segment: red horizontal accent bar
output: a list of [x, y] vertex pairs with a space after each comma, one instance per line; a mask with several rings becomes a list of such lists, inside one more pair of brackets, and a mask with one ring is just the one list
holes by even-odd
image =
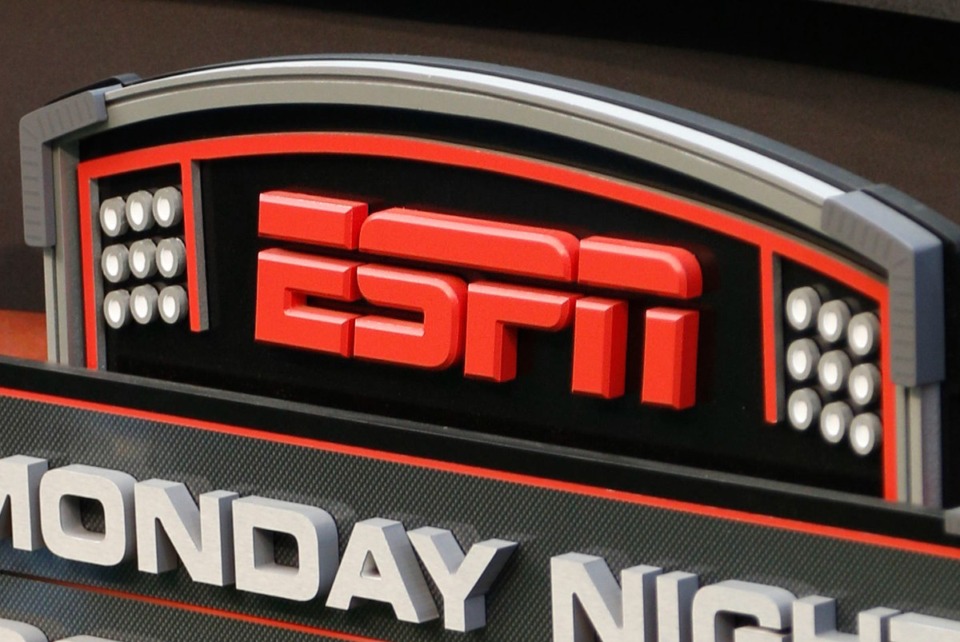
[[364, 224], [360, 236], [360, 250], [377, 254], [568, 282], [575, 280], [576, 260], [579, 242], [573, 235], [558, 230], [404, 209], [390, 209], [372, 214]]
[[366, 203], [284, 191], [271, 191], [260, 194], [259, 204], [259, 235], [266, 237], [347, 249], [356, 249], [361, 225], [366, 217], [368, 208]]
[[581, 240], [579, 266], [579, 282], [590, 285], [620, 289], [686, 299], [698, 296], [702, 293], [702, 276], [699, 263], [692, 253], [682, 248], [613, 238], [594, 236]]

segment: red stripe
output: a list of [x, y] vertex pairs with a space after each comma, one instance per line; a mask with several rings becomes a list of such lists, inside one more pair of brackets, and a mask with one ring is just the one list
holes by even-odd
[[98, 369], [99, 361], [97, 340], [98, 312], [95, 296], [95, 279], [99, 274], [94, 264], [93, 249], [93, 237], [96, 218], [93, 212], [91, 189], [92, 179], [78, 170], [79, 227], [80, 231], [83, 292], [84, 308], [84, 326], [86, 349], [86, 364], [89, 369]]
[[206, 329], [208, 320], [201, 316], [200, 299], [200, 280], [199, 276], [201, 267], [197, 259], [199, 252], [197, 233], [197, 220], [195, 208], [197, 201], [196, 191], [200, 187], [194, 185], [192, 163], [187, 159], [183, 159], [180, 165], [181, 173], [182, 199], [184, 230], [184, 237], [187, 260], [187, 286], [189, 315], [189, 323], [191, 331], [196, 332]]
[[779, 381], [776, 343], [778, 339], [776, 329], [774, 304], [776, 300], [775, 293], [774, 263], [776, 259], [772, 251], [764, 249], [760, 255], [761, 295], [761, 324], [763, 359], [764, 397], [764, 412], [765, 420], [771, 424], [776, 424], [780, 419]]

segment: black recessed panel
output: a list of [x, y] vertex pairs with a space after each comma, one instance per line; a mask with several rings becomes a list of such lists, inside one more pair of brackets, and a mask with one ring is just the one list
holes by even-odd
[[[332, 155], [292, 155], [209, 161], [201, 165], [211, 329], [201, 335], [161, 324], [106, 332], [109, 370], [444, 425], [542, 442], [878, 495], [880, 470], [876, 458], [862, 459], [780, 426], [765, 425], [762, 412], [759, 259], [756, 247], [727, 236], [643, 210], [572, 191], [490, 173], [412, 161]], [[257, 237], [258, 195], [277, 188], [365, 201], [377, 208], [399, 206], [563, 229], [581, 238], [593, 234], [682, 246], [696, 254], [704, 271], [705, 295], [687, 302], [631, 294], [627, 393], [619, 399], [605, 400], [571, 394], [572, 331], [548, 332], [520, 330], [518, 378], [505, 384], [465, 379], [461, 363], [439, 372], [378, 364], [254, 342], [257, 252], [278, 247], [384, 264], [396, 264], [456, 274], [468, 282], [481, 278], [572, 291], [585, 290], [469, 270], [422, 265], [363, 254], [299, 246]], [[657, 304], [700, 311], [699, 375], [696, 406], [683, 411], [640, 404], [644, 310]], [[590, 294], [623, 297], [623, 293], [587, 289]]]

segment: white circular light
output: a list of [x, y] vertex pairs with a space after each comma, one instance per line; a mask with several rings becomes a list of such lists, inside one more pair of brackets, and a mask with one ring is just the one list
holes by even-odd
[[826, 340], [832, 343], [840, 340], [844, 337], [851, 314], [848, 305], [844, 302], [840, 300], [833, 300], [822, 305], [819, 311], [817, 319], [817, 325], [820, 335]]
[[838, 392], [844, 387], [851, 371], [851, 363], [849, 358], [843, 350], [833, 350], [823, 355], [820, 360], [817, 368], [820, 384], [827, 390], [831, 392]]
[[125, 200], [121, 197], [115, 197], [106, 200], [101, 204], [99, 214], [101, 227], [104, 233], [110, 237], [117, 237], [124, 233], [128, 230], [128, 224], [125, 213]]
[[113, 300], [108, 302], [107, 307], [107, 317], [111, 324], [115, 325], [121, 322], [123, 317], [124, 310], [119, 301]]
[[814, 390], [807, 388], [803, 388], [793, 392], [788, 399], [787, 408], [788, 419], [791, 425], [796, 429], [801, 431], [806, 430], [818, 419], [821, 408], [821, 401], [818, 394]]
[[810, 378], [814, 372], [820, 356], [820, 352], [816, 343], [810, 339], [799, 339], [791, 343], [788, 348], [786, 358], [787, 369], [792, 378], [798, 381], [804, 381]]
[[807, 301], [801, 299], [797, 299], [791, 304], [790, 311], [791, 318], [798, 319], [804, 319], [810, 317], [810, 307]]
[[125, 280], [129, 277], [130, 271], [128, 263], [128, 252], [126, 247], [121, 244], [116, 244], [104, 248], [101, 257], [101, 270], [106, 280], [111, 283], [119, 283]]
[[150, 239], [144, 239], [131, 244], [129, 251], [129, 263], [130, 269], [134, 276], [141, 279], [147, 278], [152, 276], [156, 273], [157, 269], [155, 258], [156, 252], [156, 244]]
[[820, 419], [820, 430], [823, 437], [827, 442], [835, 444], [841, 442], [845, 436], [853, 416], [853, 414], [849, 406], [843, 402], [833, 402], [825, 406], [822, 411]]
[[793, 370], [796, 371], [802, 372], [809, 369], [810, 360], [806, 354], [801, 351], [797, 351], [793, 356], [790, 361]]
[[785, 310], [788, 323], [795, 329], [801, 331], [808, 329], [816, 318], [821, 305], [820, 295], [811, 287], [801, 287], [790, 292], [787, 299]]
[[857, 398], [861, 398], [869, 394], [869, 383], [866, 377], [859, 377], [851, 378], [852, 383], [851, 388], [853, 397]]
[[180, 191], [175, 187], [164, 187], [155, 193], [153, 199], [153, 215], [157, 223], [162, 227], [168, 228], [179, 223], [183, 216], [182, 199]]
[[159, 294], [159, 310], [161, 318], [168, 324], [174, 324], [186, 318], [188, 312], [187, 301], [187, 294], [183, 287], [177, 285], [165, 287]]
[[878, 368], [874, 364], [865, 363], [857, 366], [852, 369], [849, 378], [849, 382], [850, 396], [854, 402], [861, 406], [865, 406], [871, 404], [879, 397], [881, 380], [881, 374]]
[[840, 372], [838, 367], [836, 363], [830, 362], [832, 363], [826, 363], [823, 369], [824, 373], [824, 378], [831, 384], [836, 384], [840, 379]]
[[158, 294], [155, 288], [150, 285], [141, 285], [134, 289], [130, 295], [129, 305], [132, 316], [135, 321], [141, 324], [147, 324], [154, 321], [159, 311], [157, 304]]
[[874, 451], [881, 440], [882, 434], [882, 425], [877, 415], [870, 413], [865, 413], [855, 417], [850, 425], [849, 438], [850, 444], [854, 452], [862, 456], [867, 455]]
[[127, 199], [126, 204], [126, 212], [130, 227], [135, 231], [143, 231], [153, 227], [154, 221], [152, 214], [152, 208], [153, 196], [147, 191], [141, 190], [131, 194]]
[[877, 316], [869, 311], [853, 316], [848, 325], [848, 344], [852, 353], [858, 356], [869, 356], [875, 352], [879, 344], [880, 325]]
[[853, 328], [852, 331], [848, 328], [848, 338], [851, 346], [861, 350], [865, 347], [869, 345], [870, 339], [869, 331], [866, 327], [861, 325]]
[[180, 275], [185, 271], [186, 261], [186, 252], [184, 244], [182, 240], [178, 238], [171, 238], [162, 240], [158, 243], [156, 256], [157, 266], [160, 274], [167, 278], [173, 278]]
[[105, 320], [108, 326], [114, 329], [118, 329], [123, 327], [128, 324], [130, 320], [129, 307], [130, 294], [125, 290], [116, 290], [106, 294], [103, 303], [103, 311]]

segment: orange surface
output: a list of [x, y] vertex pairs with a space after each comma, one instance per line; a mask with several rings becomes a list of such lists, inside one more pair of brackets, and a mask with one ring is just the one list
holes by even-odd
[[46, 360], [47, 354], [45, 317], [43, 313], [12, 311], [0, 311], [0, 355], [5, 356], [37, 360]]

